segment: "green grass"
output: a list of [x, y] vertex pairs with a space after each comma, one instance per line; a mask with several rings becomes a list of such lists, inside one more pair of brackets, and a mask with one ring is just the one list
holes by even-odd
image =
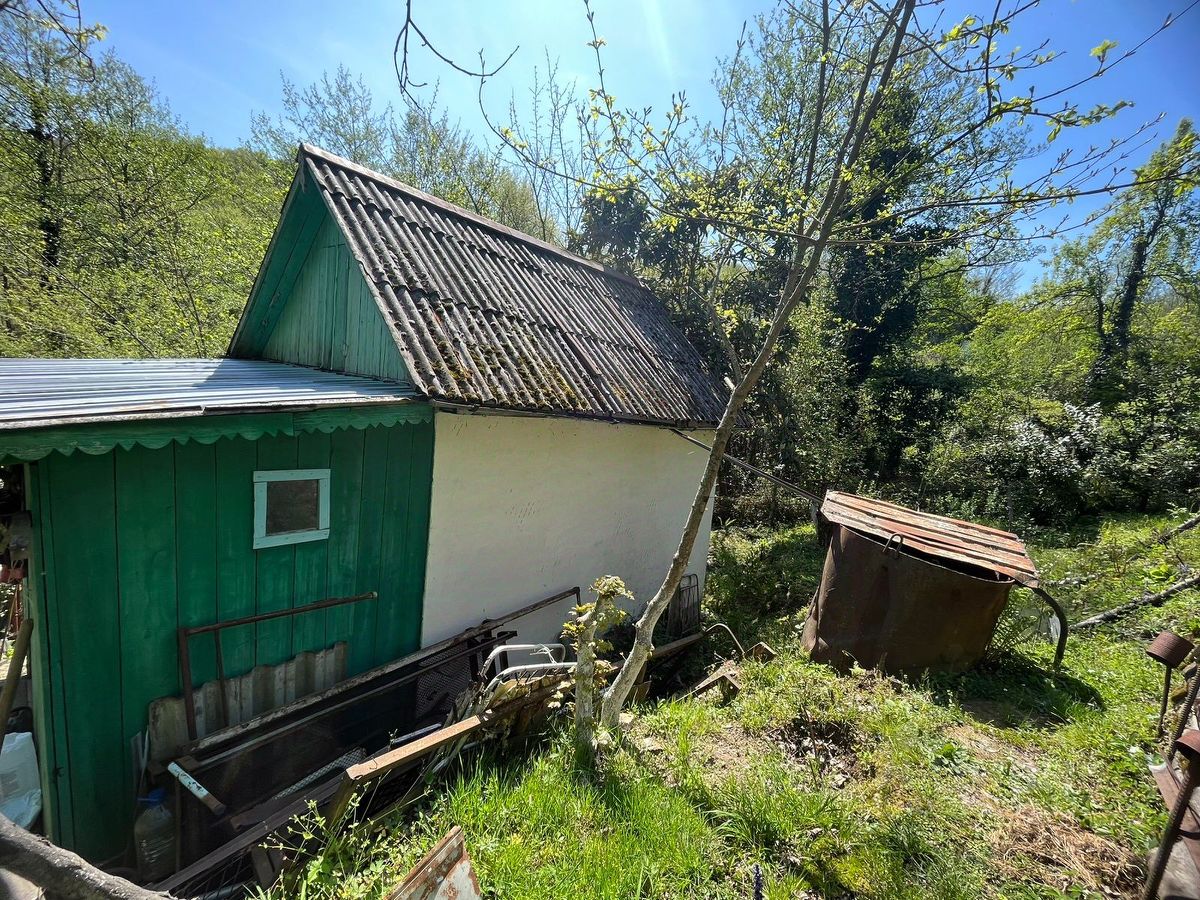
[[[1163, 626], [1195, 635], [1200, 624], [1196, 591], [1097, 633], [1071, 638], [1063, 669], [1052, 673], [1050, 645], [1037, 640], [967, 674], [903, 681], [860, 670], [843, 676], [805, 660], [798, 635], [823, 557], [808, 528], [763, 535], [726, 533], [715, 544], [709, 615], [731, 623], [744, 643], [765, 638], [780, 653], [775, 661], [742, 665], [743, 691], [727, 706], [709, 698], [643, 704], [628, 731], [592, 776], [575, 771], [568, 728], [560, 724], [537, 742], [468, 758], [420, 808], [389, 819], [379, 831], [337, 839], [286, 892], [293, 896], [342, 898], [381, 896], [453, 824], [462, 826], [486, 896], [499, 898], [743, 898], [751, 896], [755, 866], [761, 867], [769, 897], [852, 896], [885, 898], [1096, 897], [1136, 893], [1139, 857], [1152, 845], [1165, 817], [1148, 774], [1160, 673], [1141, 648]], [[1147, 540], [1166, 520], [1144, 517], [1084, 525], [1075, 534], [1041, 534], [1034, 552], [1049, 579], [1101, 572], [1105, 577], [1057, 591], [1078, 618], [1170, 581], [1182, 563], [1200, 561], [1200, 532], [1163, 549]], [[714, 640], [705, 656], [729, 647]]]

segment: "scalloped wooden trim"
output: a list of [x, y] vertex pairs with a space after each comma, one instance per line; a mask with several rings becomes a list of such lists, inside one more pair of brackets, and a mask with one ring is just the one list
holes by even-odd
[[349, 428], [361, 430], [369, 427], [428, 422], [432, 417], [432, 409], [427, 403], [398, 403], [287, 412], [198, 416], [154, 421], [141, 420], [26, 429], [0, 433], [0, 463], [36, 461], [56, 451], [68, 455], [77, 452], [92, 455], [103, 454], [117, 447], [128, 449], [138, 445], [151, 449], [160, 449], [173, 442], [184, 444], [191, 441], [209, 445], [224, 437], [241, 437], [254, 441], [266, 435], [288, 435], [316, 431], [326, 433]]

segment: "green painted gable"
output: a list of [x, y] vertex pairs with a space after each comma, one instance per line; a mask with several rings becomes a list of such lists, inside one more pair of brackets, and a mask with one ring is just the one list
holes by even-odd
[[407, 368], [365, 278], [338, 225], [302, 166], [285, 203], [283, 213], [231, 346], [229, 356], [274, 360], [404, 383], [409, 383]]

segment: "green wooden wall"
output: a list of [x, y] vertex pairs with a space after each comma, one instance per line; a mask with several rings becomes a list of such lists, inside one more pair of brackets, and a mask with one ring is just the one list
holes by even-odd
[[406, 383], [410, 381], [406, 366], [382, 312], [372, 294], [362, 268], [350, 250], [341, 231], [305, 168], [301, 168], [290, 190], [280, 220], [229, 349], [230, 357], [263, 358]]
[[290, 288], [290, 292], [262, 351], [263, 358], [404, 382], [408, 376], [403, 360], [371, 294], [357, 262], [350, 252], [333, 218], [326, 213], [303, 266]]
[[[130, 739], [144, 728], [150, 701], [180, 692], [175, 629], [376, 590], [380, 599], [223, 632], [222, 647], [230, 676], [346, 640], [352, 675], [419, 647], [432, 465], [433, 422], [259, 438], [223, 438], [211, 444], [191, 442], [154, 449], [137, 446], [97, 455], [54, 453], [28, 467], [35, 518], [35, 567], [44, 577], [31, 579], [37, 638], [33, 659], [47, 819], [56, 841], [98, 862], [124, 851], [135, 811]], [[289, 468], [331, 468], [330, 537], [325, 540], [253, 551], [253, 471]], [[214, 678], [212, 642], [199, 637], [192, 642], [195, 684]]]

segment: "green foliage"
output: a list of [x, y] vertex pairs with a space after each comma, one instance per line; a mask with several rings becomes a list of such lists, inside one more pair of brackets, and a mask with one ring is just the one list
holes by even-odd
[[219, 150], [188, 134], [150, 84], [110, 52], [90, 59], [97, 28], [81, 45], [42, 15], [0, 15], [0, 90], [6, 102], [0, 129], [0, 191], [7, 200], [0, 215], [0, 285], [5, 354], [15, 355], [88, 356], [105, 355], [215, 355], [223, 352], [256, 272], [282, 198], [274, 164], [258, 153]]
[[729, 622], [736, 632], [742, 616], [755, 616], [797, 608], [807, 602], [814, 593], [824, 550], [817, 546], [812, 526], [806, 525], [771, 531], [746, 530], [735, 528], [723, 529], [712, 534], [710, 561], [706, 581], [714, 603], [713, 610], [718, 619]]
[[[722, 614], [744, 610], [735, 626], [743, 640], [768, 639], [780, 655], [769, 663], [745, 661], [739, 679], [744, 689], [727, 705], [686, 698], [645, 705], [599, 771], [577, 768], [569, 729], [555, 727], [542, 742], [468, 759], [418, 810], [392, 816], [374, 836], [362, 829], [336, 840], [304, 870], [305, 897], [315, 898], [378, 897], [452, 825], [460, 825], [486, 895], [516, 899], [550, 896], [743, 899], [751, 892], [754, 865], [762, 867], [768, 898], [857, 895], [865, 898], [1104, 897], [1107, 890], [1134, 891], [1141, 882], [1136, 860], [1151, 845], [1166, 817], [1146, 768], [1153, 742], [1160, 673], [1140, 645], [1161, 627], [1200, 636], [1196, 591], [1093, 635], [1072, 637], [1063, 670], [1050, 671], [1051, 646], [1039, 642], [966, 674], [905, 681], [859, 670], [842, 676], [803, 657], [795, 626], [805, 613], [806, 595], [796, 595], [784, 608], [761, 609], [754, 584], [769, 595], [781, 579], [814, 585], [821, 564], [809, 530], [791, 529], [780, 534], [720, 534], [708, 603]], [[1165, 578], [1164, 562], [1197, 559], [1200, 529], [1180, 535], [1168, 548], [1152, 539], [1176, 520], [1144, 517], [1082, 524], [1072, 533], [1049, 533], [1032, 549], [1048, 578], [1085, 577], [1064, 599], [1081, 615]]]
[[369, 90], [344, 68], [303, 89], [285, 80], [282, 116], [253, 116], [250, 147], [222, 149], [189, 132], [152, 85], [112, 52], [100, 53], [101, 26], [63, 30], [69, 14], [51, 20], [47, 5], [19, 2], [19, 8], [0, 15], [0, 196], [0, 331], [5, 355], [70, 356], [218, 356], [225, 351], [263, 257], [292, 174], [296, 144], [306, 139], [529, 233], [554, 241], [558, 230], [519, 175], [478, 146], [443, 114], [414, 109], [397, 116], [390, 107], [378, 108]]

